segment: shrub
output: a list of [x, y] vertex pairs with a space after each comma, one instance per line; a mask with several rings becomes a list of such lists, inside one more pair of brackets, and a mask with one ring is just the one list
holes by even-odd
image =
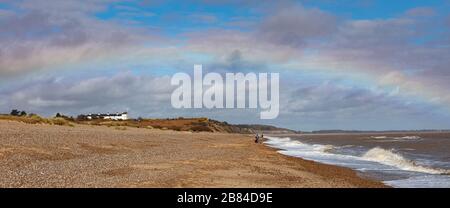
[[41, 117], [35, 114], [32, 115], [28, 117], [24, 117], [20, 119], [20, 121], [31, 124], [39, 124], [43, 123], [50, 124], [52, 123], [47, 119]]
[[26, 116], [28, 114], [24, 111], [21, 111], [19, 116]]
[[53, 118], [52, 120], [51, 118], [51, 123], [55, 125], [66, 126], [74, 126], [71, 123], [63, 118]]
[[12, 116], [19, 116], [20, 113], [21, 112], [16, 109], [13, 109], [10, 114]]

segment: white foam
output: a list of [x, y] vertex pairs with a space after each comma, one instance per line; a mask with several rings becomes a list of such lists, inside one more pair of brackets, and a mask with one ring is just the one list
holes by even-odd
[[415, 140], [419, 140], [423, 139], [419, 136], [414, 135], [412, 136], [395, 137], [381, 136], [372, 136], [369, 138], [376, 139], [384, 140], [395, 141], [406, 141]]
[[[422, 166], [411, 160], [407, 159], [400, 154], [390, 150], [383, 149], [378, 147], [371, 149], [360, 156], [354, 155], [335, 154], [332, 150], [339, 148], [331, 145], [309, 144], [287, 138], [267, 137], [268, 139], [265, 143], [270, 146], [280, 149], [279, 153], [295, 157], [298, 157], [323, 163], [342, 166], [352, 168], [361, 171], [384, 171], [392, 173], [392, 171], [397, 172], [406, 171], [410, 173], [409, 176], [416, 176], [422, 174], [434, 174], [437, 181], [449, 178], [449, 170], [438, 169]], [[388, 185], [392, 185], [395, 187], [426, 187], [426, 180], [422, 181], [418, 181], [418, 184], [414, 184], [414, 179], [412, 178], [408, 180], [389, 181]], [[450, 183], [440, 184], [445, 187], [450, 187]], [[429, 181], [428, 184], [433, 184], [433, 181]], [[434, 180], [429, 178], [427, 179]]]
[[393, 166], [401, 170], [412, 171], [433, 174], [448, 174], [449, 172], [448, 170], [436, 169], [419, 165], [418, 165], [413, 161], [405, 158], [401, 155], [391, 150], [382, 149], [382, 148], [377, 147], [371, 149], [362, 156], [362, 158], [367, 160], [372, 161], [391, 166]]
[[385, 139], [388, 137], [384, 136], [371, 136], [371, 138], [378, 139]]
[[399, 138], [403, 139], [407, 139], [414, 140], [421, 139], [421, 137], [419, 136], [406, 136], [402, 137]]
[[410, 178], [398, 180], [385, 181], [384, 183], [391, 186], [395, 187], [410, 188], [446, 188], [450, 187], [450, 176], [434, 175], [422, 175], [420, 176], [410, 177]]
[[358, 169], [366, 168], [369, 169], [376, 169], [373, 164], [368, 164], [359, 157], [350, 155], [336, 154], [332, 153], [332, 150], [338, 147], [331, 145], [309, 144], [303, 143], [299, 141], [288, 138], [266, 137], [269, 139], [265, 143], [272, 147], [280, 149], [279, 153], [295, 157], [300, 157], [305, 159], [312, 160], [328, 164], [340, 165], [343, 166]]

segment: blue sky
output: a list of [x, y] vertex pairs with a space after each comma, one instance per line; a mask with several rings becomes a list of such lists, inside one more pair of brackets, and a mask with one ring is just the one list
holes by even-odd
[[380, 0], [376, 1], [374, 0], [350, 1], [352, 0], [336, 1], [322, 1], [306, 1], [305, 6], [317, 7], [326, 11], [345, 16], [348, 16], [353, 19], [378, 19], [393, 18], [397, 16], [402, 13], [411, 9], [423, 7], [431, 7], [441, 12], [448, 12], [449, 7], [449, 3], [445, 1], [441, 0], [431, 0], [427, 1], [419, 0], [398, 0], [394, 1], [386, 0]]
[[[184, 31], [204, 29], [212, 27], [225, 27], [234, 28], [225, 24], [237, 18], [244, 19], [259, 20], [265, 16], [265, 11], [259, 8], [252, 8], [251, 4], [240, 8], [238, 3], [206, 3], [202, 1], [180, 1], [172, 0], [161, 3], [143, 3], [140, 1], [126, 1], [109, 4], [106, 9], [95, 14], [96, 17], [105, 20], [111, 20], [116, 18], [132, 20], [140, 23], [139, 25], [143, 27], [157, 28], [169, 34], [179, 33]], [[306, 8], [316, 8], [333, 14], [339, 16], [358, 20], [394, 18], [409, 10], [417, 8], [431, 8], [440, 14], [447, 14], [450, 8], [448, 1], [442, 0], [432, 0], [428, 1], [418, 0], [400, 0], [396, 1], [382, 0], [369, 0], [355, 1], [351, 0], [335, 1], [320, 0], [318, 1], [291, 1], [302, 5]], [[183, 17], [190, 15], [207, 16], [212, 17], [208, 20], [200, 21], [190, 21]], [[262, 5], [267, 4], [267, 1], [262, 1]], [[134, 9], [133, 14], [127, 13]]]
[[[227, 1], [217, 0], [161, 1], [157, 0], [141, 1], [94, 0], [81, 3], [75, 0], [60, 1], [52, 0], [29, 0], [11, 1], [0, 2], [0, 112], [9, 112], [13, 107], [49, 116], [59, 112], [71, 115], [86, 113], [130, 111], [131, 116], [154, 117], [205, 116], [234, 123], [258, 123], [271, 124], [301, 130], [338, 129], [378, 130], [393, 129], [448, 129], [450, 121], [450, 98], [448, 81], [450, 74], [450, 2], [442, 0], [420, 1], [416, 0], [382, 1], [369, 0], [357, 1], [306, 0], [302, 1]], [[170, 104], [170, 95], [175, 86], [170, 86], [170, 77], [177, 72], [192, 72], [194, 64], [203, 64], [206, 71], [223, 73], [230, 72], [280, 72], [281, 113], [275, 120], [259, 120], [259, 112], [253, 110], [187, 109], [173, 109]]]

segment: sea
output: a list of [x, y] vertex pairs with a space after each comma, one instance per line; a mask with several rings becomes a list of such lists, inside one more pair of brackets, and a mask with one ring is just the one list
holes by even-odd
[[356, 170], [360, 176], [381, 181], [389, 186], [403, 188], [450, 188], [450, 133], [446, 132], [426, 132], [422, 133], [369, 133], [337, 134], [303, 134], [281, 135], [266, 136], [265, 144], [271, 147], [277, 148], [279, 153], [290, 156], [297, 157], [322, 163], [346, 167]]

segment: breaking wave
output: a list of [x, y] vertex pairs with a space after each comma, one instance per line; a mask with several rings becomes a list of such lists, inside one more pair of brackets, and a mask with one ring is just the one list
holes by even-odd
[[[306, 157], [305, 159], [317, 160], [319, 162], [324, 162], [329, 163], [331, 157], [342, 162], [342, 158], [346, 160], [345, 164], [349, 165], [353, 160], [355, 164], [363, 161], [376, 162], [376, 163], [396, 168], [400, 170], [433, 174], [450, 175], [450, 170], [440, 169], [423, 166], [412, 160], [406, 158], [393, 150], [388, 150], [378, 147], [370, 149], [361, 155], [347, 155], [332, 153], [336, 150], [343, 147], [338, 147], [331, 145], [309, 144], [300, 142], [300, 141], [290, 139], [289, 137], [284, 138], [270, 137], [266, 137], [269, 139], [266, 143], [271, 146], [281, 149], [280, 153], [297, 157]], [[418, 137], [412, 136], [414, 138]]]
[[369, 138], [376, 139], [385, 140], [402, 141], [421, 140], [422, 138], [419, 136], [410, 136], [396, 137], [380, 136], [372, 136]]
[[396, 153], [392, 150], [388, 150], [377, 147], [375, 147], [366, 152], [362, 157], [362, 158], [366, 160], [380, 163], [386, 165], [393, 166], [399, 169], [403, 170], [419, 172], [433, 174], [442, 174], [446, 175], [450, 173], [449, 170], [437, 169], [423, 166], [419, 165], [414, 161], [404, 158], [400, 153]]
[[406, 136], [402, 137], [398, 137], [401, 139], [407, 139], [414, 140], [421, 139], [421, 137], [417, 136]]
[[378, 139], [385, 139], [388, 137], [384, 136], [371, 136], [371, 138]]

